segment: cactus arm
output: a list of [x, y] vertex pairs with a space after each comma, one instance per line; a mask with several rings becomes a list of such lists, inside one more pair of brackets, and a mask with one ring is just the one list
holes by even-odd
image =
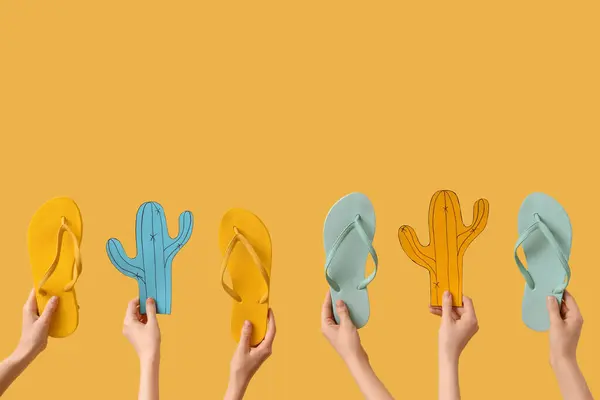
[[489, 202], [485, 199], [479, 199], [475, 204], [473, 208], [473, 216], [472, 223], [465, 229], [470, 230], [477, 228], [481, 225], [482, 221], [485, 225], [487, 223], [487, 219], [489, 212]]
[[489, 202], [485, 199], [480, 199], [475, 204], [473, 210], [473, 219], [471, 225], [465, 227], [464, 232], [459, 235], [459, 255], [463, 255], [469, 245], [486, 227], [489, 215]]
[[180, 215], [179, 220], [179, 231], [177, 237], [173, 238], [168, 237], [168, 243], [170, 243], [165, 249], [165, 261], [170, 262], [184, 245], [188, 242], [191, 236], [193, 229], [193, 216], [191, 212], [185, 211]]
[[404, 251], [413, 262], [429, 270], [430, 274], [436, 275], [436, 264], [433, 255], [433, 249], [431, 245], [427, 246], [423, 246], [419, 241], [414, 228], [405, 225], [400, 227], [398, 234], [401, 246]]
[[119, 271], [125, 275], [139, 280], [145, 284], [144, 275], [144, 270], [139, 267], [139, 261], [137, 257], [133, 259], [128, 257], [120, 241], [113, 238], [107, 242], [106, 249], [109, 258], [111, 262]]
[[165, 249], [165, 254], [172, 254], [173, 249], [177, 249], [183, 246], [189, 239], [191, 235], [193, 227], [193, 215], [188, 211], [184, 211], [179, 217], [179, 226], [178, 235], [174, 238], [167, 236], [165, 243], [166, 244]]

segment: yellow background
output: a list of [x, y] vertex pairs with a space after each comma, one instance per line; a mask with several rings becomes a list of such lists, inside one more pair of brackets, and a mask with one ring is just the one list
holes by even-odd
[[222, 398], [227, 381], [229, 359], [235, 347], [229, 333], [230, 300], [219, 284], [218, 226], [221, 217], [230, 207], [244, 207], [256, 213], [268, 226], [273, 240], [272, 301], [278, 328], [273, 355], [252, 381], [246, 399], [357, 399], [362, 398], [346, 369], [320, 333], [319, 311], [327, 287], [323, 272], [322, 224], [330, 206], [347, 192], [362, 191], [370, 197], [378, 214], [375, 244], [380, 256], [380, 273], [369, 288], [373, 317], [360, 334], [376, 371], [397, 399], [432, 399], [436, 397], [438, 318], [428, 314], [428, 272], [412, 263], [398, 245], [397, 228], [410, 223], [426, 242], [428, 201], [436, 189], [455, 189], [470, 221], [472, 202], [483, 196], [492, 204], [489, 225], [466, 252], [464, 291], [474, 299], [481, 328], [461, 358], [461, 385], [464, 399], [560, 399], [548, 361], [547, 335], [528, 330], [520, 320], [520, 305], [524, 282], [512, 259], [520, 203], [531, 191], [543, 191], [557, 198], [569, 212], [574, 230], [571, 289], [587, 318], [579, 350], [579, 362], [593, 390], [600, 391], [600, 313], [597, 306], [599, 209], [597, 199], [599, 108], [599, 3], [592, 1], [425, 2], [285, 1], [258, 2], [0, 1], [0, 113], [2, 198], [0, 301], [2, 308], [0, 355], [7, 356], [19, 339], [21, 307], [32, 284], [26, 245], [27, 225], [36, 208], [53, 196], [68, 195], [77, 201], [84, 216], [84, 273], [76, 288], [82, 316], [77, 332], [67, 339], [51, 340], [48, 348], [7, 392], [6, 399], [135, 399], [138, 385], [138, 360], [120, 331], [127, 300], [137, 295], [136, 282], [118, 273], [105, 254], [106, 239], [117, 236], [133, 254], [135, 213], [142, 202], [153, 199], [164, 205], [173, 235], [179, 213], [189, 208], [195, 215], [195, 229], [190, 241], [174, 260], [173, 315], [159, 318], [163, 335], [161, 389], [164, 399]]

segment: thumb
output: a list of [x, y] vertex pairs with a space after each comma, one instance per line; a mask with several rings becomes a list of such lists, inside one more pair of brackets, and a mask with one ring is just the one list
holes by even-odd
[[148, 322], [155, 324], [157, 323], [156, 310], [156, 303], [154, 299], [150, 298], [149, 297], [146, 301], [146, 314]]
[[38, 321], [39, 321], [44, 325], [48, 326], [50, 324], [52, 317], [54, 314], [58, 306], [58, 297], [54, 296], [47, 302], [47, 303]]
[[551, 326], [564, 322], [560, 314], [560, 308], [557, 299], [553, 296], [548, 296], [547, 299], [546, 303], [550, 319]]
[[242, 329], [238, 346], [238, 349], [244, 351], [248, 351], [250, 347], [250, 342], [253, 328], [251, 322], [246, 320], [243, 325]]
[[442, 320], [448, 321], [452, 322], [452, 305], [453, 307], [452, 300], [452, 295], [449, 291], [445, 291], [443, 295], [442, 302]]
[[353, 324], [350, 317], [348, 309], [346, 305], [342, 300], [338, 300], [336, 303], [336, 310], [340, 320], [340, 326], [353, 326]]

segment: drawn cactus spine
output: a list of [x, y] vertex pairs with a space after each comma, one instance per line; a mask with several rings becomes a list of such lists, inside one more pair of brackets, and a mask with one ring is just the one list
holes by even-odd
[[463, 258], [467, 248], [473, 241], [486, 227], [489, 214], [489, 202], [485, 199], [478, 199], [473, 208], [473, 217], [471, 225], [466, 226], [463, 222], [458, 196], [453, 192], [448, 190], [440, 190], [434, 194], [430, 202], [429, 215], [429, 244], [425, 246], [421, 244], [414, 229], [406, 225], [400, 227], [398, 234], [402, 249], [412, 261], [428, 270], [430, 277], [430, 302], [432, 306], [441, 306], [443, 293], [448, 290], [453, 294], [453, 306], [462, 306], [463, 284]]
[[140, 206], [136, 218], [136, 256], [132, 258], [128, 257], [120, 241], [114, 238], [109, 239], [106, 246], [108, 256], [113, 265], [123, 274], [137, 280], [139, 288], [140, 306], [140, 313], [145, 314], [145, 302], [147, 298], [154, 298], [157, 308], [157, 314], [170, 314], [172, 299], [172, 263], [174, 258], [191, 237], [193, 226], [193, 217], [190, 211], [183, 212], [179, 218], [179, 231], [176, 237], [172, 238], [169, 234], [164, 210], [161, 205], [155, 202], [146, 202]]

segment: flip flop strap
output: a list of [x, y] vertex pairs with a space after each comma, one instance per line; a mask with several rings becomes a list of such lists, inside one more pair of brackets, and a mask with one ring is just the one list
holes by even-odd
[[537, 230], [541, 231], [554, 250], [561, 265], [565, 271], [568, 279], [552, 291], [553, 294], [562, 294], [568, 285], [570, 279], [571, 273], [567, 258], [561, 249], [556, 239], [546, 224], [541, 219], [537, 212], [534, 216], [534, 222], [522, 233], [517, 242], [514, 249], [514, 254], [515, 260], [520, 271], [524, 277], [531, 291], [535, 288], [535, 283], [531, 275], [522, 262], [519, 257], [517, 251], [524, 241], [528, 239], [533, 232]]
[[374, 271], [358, 285], [357, 290], [364, 290], [376, 276], [378, 265], [378, 257], [370, 239], [363, 226], [361, 216], [357, 215], [354, 220], [345, 227], [336, 239], [329, 252], [329, 256], [327, 257], [325, 271], [326, 279], [332, 289], [339, 293], [341, 287], [329, 276], [329, 270], [332, 262], [341, 244], [348, 235], [353, 229], [358, 233], [362, 241], [367, 248], [374, 262]]
[[64, 234], [65, 232], [69, 234], [72, 240], [74, 249], [74, 255], [73, 278], [63, 289], [64, 293], [72, 290], [82, 272], [81, 254], [77, 236], [74, 233], [68, 225], [65, 217], [62, 217], [61, 221], [61, 225], [58, 232], [57, 248], [55, 257], [52, 263], [45, 273], [39, 284], [38, 293], [45, 296], [47, 293], [43, 287], [44, 285], [54, 273], [59, 263]]
[[221, 282], [224, 289], [232, 298], [238, 302], [242, 302], [241, 296], [231, 287], [226, 284], [224, 280], [224, 277], [230, 257], [236, 244], [240, 242], [244, 245], [245, 248], [251, 256], [255, 264], [258, 268], [267, 286], [267, 293], [260, 299], [259, 303], [263, 304], [269, 299], [270, 285], [270, 281], [269, 276], [254, 248], [244, 235], [234, 226], [234, 235], [228, 245], [222, 262], [221, 275]]

